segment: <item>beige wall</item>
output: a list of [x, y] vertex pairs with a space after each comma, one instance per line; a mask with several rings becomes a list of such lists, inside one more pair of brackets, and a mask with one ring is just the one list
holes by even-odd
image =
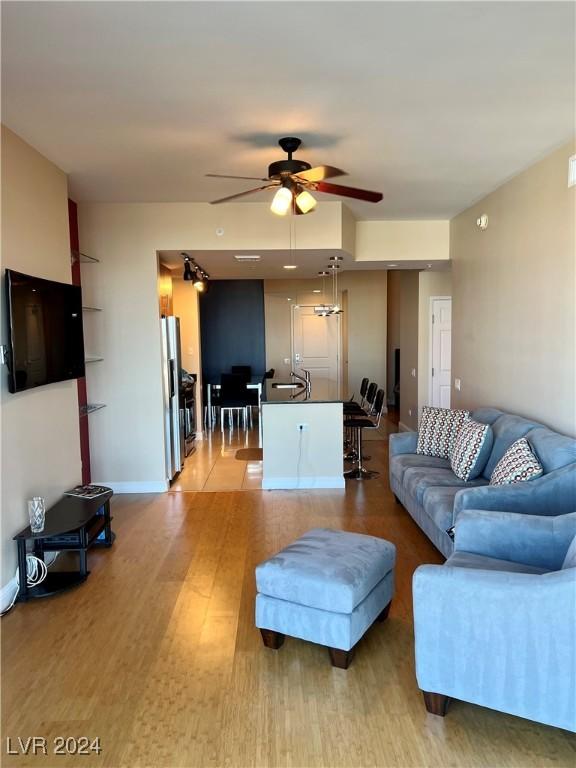
[[[56, 383], [16, 394], [8, 394], [5, 369], [1, 370], [2, 458], [1, 462], [2, 536], [2, 567], [1, 582], [4, 586], [14, 574], [16, 566], [16, 547], [11, 537], [28, 522], [26, 500], [35, 495], [44, 496], [49, 505], [55, 502], [65, 490], [81, 480], [77, 389], [75, 381]], [[67, 204], [67, 182], [65, 174], [9, 130], [2, 126], [2, 266], [44, 278], [71, 283], [71, 270]], [[4, 305], [2, 306], [2, 344], [7, 342]]]
[[420, 415], [423, 406], [429, 404], [429, 394], [430, 372], [432, 367], [430, 344], [430, 297], [452, 297], [452, 274], [447, 271], [438, 272], [426, 271], [419, 274], [419, 306], [418, 311], [419, 315], [418, 326], [418, 411]]
[[356, 225], [355, 258], [359, 261], [371, 261], [388, 260], [392, 262], [413, 261], [447, 261], [449, 257], [449, 221], [419, 221], [359, 221]]
[[[343, 271], [339, 279], [339, 290], [346, 292], [347, 312], [342, 317], [342, 322], [347, 324], [348, 342], [348, 394], [358, 393], [361, 380], [365, 375], [385, 388], [386, 378], [387, 271]], [[321, 287], [320, 280], [265, 280], [266, 333], [267, 343], [267, 368], [274, 367], [284, 372], [290, 367], [283, 364], [283, 357], [290, 357], [290, 310], [284, 311], [281, 304], [289, 297], [302, 304], [319, 303], [322, 297], [311, 292], [313, 288]], [[330, 297], [329, 282], [325, 288]]]
[[[417, 271], [406, 271], [401, 272], [400, 283], [400, 385], [401, 392], [400, 407], [400, 421], [403, 428], [417, 429], [418, 421], [418, 313], [419, 275]], [[411, 375], [414, 369], [415, 375]]]
[[[452, 378], [461, 378], [462, 392], [453, 391], [452, 405], [459, 407], [496, 406], [543, 422], [563, 432], [574, 434], [575, 371], [575, 273], [575, 188], [567, 188], [568, 157], [576, 151], [572, 145], [559, 150], [510, 181], [453, 220], [451, 224], [451, 254], [453, 261], [453, 345]], [[475, 224], [477, 217], [485, 213], [489, 218], [488, 230], [482, 231]]]

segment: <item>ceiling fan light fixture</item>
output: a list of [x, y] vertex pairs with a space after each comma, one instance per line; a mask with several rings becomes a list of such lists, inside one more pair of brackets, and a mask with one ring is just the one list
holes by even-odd
[[281, 186], [275, 194], [270, 207], [270, 210], [277, 215], [286, 215], [289, 211], [291, 207], [293, 198], [291, 190], [285, 186]]
[[295, 200], [296, 204], [301, 212], [305, 214], [313, 211], [317, 204], [316, 200], [306, 189], [302, 189], [296, 197]]

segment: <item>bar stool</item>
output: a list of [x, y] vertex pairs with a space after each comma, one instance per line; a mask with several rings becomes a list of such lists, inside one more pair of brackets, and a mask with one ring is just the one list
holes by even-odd
[[356, 419], [352, 418], [344, 420], [344, 426], [354, 431], [356, 436], [356, 449], [358, 456], [357, 467], [343, 473], [346, 479], [371, 479], [379, 475], [379, 472], [366, 469], [363, 465], [362, 434], [362, 429], [378, 429], [384, 405], [384, 389], [379, 389], [375, 397], [374, 406], [373, 418], [366, 417]]
[[[344, 417], [355, 418], [369, 417], [373, 411], [378, 387], [377, 382], [371, 382], [367, 388], [366, 393], [362, 400], [362, 406], [354, 401], [349, 401], [344, 403], [343, 408]], [[354, 435], [351, 429], [347, 428], [345, 423], [346, 434], [345, 445], [346, 451], [344, 455], [344, 460], [349, 461], [356, 461], [358, 458], [358, 454], [354, 444]], [[370, 457], [365, 457], [368, 461]]]

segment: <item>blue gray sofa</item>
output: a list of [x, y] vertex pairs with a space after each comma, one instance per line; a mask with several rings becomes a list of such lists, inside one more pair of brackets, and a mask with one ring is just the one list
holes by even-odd
[[470, 510], [459, 515], [455, 530], [455, 552], [444, 565], [422, 565], [415, 572], [413, 582], [416, 666], [418, 685], [423, 692], [427, 710], [443, 717], [451, 697], [576, 732], [576, 513], [556, 517]]
[[[454, 551], [453, 541], [448, 533], [463, 510], [493, 510], [542, 515], [559, 515], [576, 511], [576, 441], [530, 420], [491, 408], [481, 408], [471, 413], [473, 420], [492, 425], [494, 438], [492, 450], [482, 475], [473, 481], [463, 482], [453, 473], [448, 460], [416, 454], [417, 432], [404, 432], [391, 435], [389, 449], [389, 469], [391, 490], [421, 528], [446, 558]], [[489, 486], [489, 478], [497, 463], [511, 444], [521, 437], [527, 437], [545, 472], [540, 478], [513, 485]]]

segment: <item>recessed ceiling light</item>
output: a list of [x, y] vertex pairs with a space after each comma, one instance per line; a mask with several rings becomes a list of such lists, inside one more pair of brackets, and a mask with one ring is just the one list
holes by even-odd
[[291, 297], [287, 297], [287, 301], [292, 301], [292, 298]]
[[298, 268], [297, 267], [297, 265], [284, 265], [283, 269], [289, 269], [289, 270]]
[[396, 267], [399, 265], [395, 263], [391, 263], [386, 266], [391, 267]]
[[428, 263], [430, 264], [427, 264], [427, 268], [430, 269], [432, 268], [432, 264]]
[[250, 255], [238, 254], [234, 256], [234, 259], [240, 262], [255, 262], [261, 260], [261, 255]]
[[319, 289], [314, 289], [312, 292], [316, 294], [322, 293], [321, 292], [321, 290]]

